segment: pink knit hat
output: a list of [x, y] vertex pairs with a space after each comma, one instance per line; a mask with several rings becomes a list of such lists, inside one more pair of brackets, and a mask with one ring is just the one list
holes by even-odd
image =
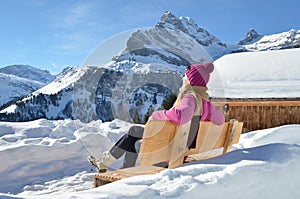
[[210, 77], [210, 73], [213, 72], [214, 68], [214, 67], [213, 63], [209, 62], [208, 63], [202, 64], [194, 64], [188, 67], [185, 73], [192, 86], [206, 86], [208, 82]]

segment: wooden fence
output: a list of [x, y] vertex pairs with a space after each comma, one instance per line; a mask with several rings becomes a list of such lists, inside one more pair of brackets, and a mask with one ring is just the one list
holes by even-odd
[[234, 118], [240, 121], [244, 122], [243, 132], [269, 128], [283, 125], [288, 124], [300, 124], [300, 98], [296, 98], [290, 99], [291, 98], [275, 99], [269, 99], [263, 98], [261, 99], [213, 99], [211, 100], [216, 107], [223, 111], [227, 122], [228, 121], [233, 118]]

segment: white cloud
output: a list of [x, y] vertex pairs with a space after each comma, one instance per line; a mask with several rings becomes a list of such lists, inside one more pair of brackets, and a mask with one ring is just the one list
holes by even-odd
[[49, 35], [51, 41], [50, 45], [56, 54], [64, 55], [68, 55], [80, 52], [85, 52], [87, 48], [94, 48], [93, 43], [97, 42], [95, 36], [95, 32], [93, 29], [96, 25], [95, 19], [94, 15], [96, 6], [92, 2], [84, 1], [75, 2], [75, 1], [66, 2], [68, 3], [63, 2], [58, 6], [53, 6], [48, 10], [47, 15], [50, 16], [50, 20], [49, 27], [51, 31]]
[[75, 4], [67, 4], [71, 7], [68, 8], [64, 7], [64, 10], [60, 9], [60, 11], [61, 13], [55, 17], [54, 26], [61, 28], [78, 28], [79, 26], [86, 25], [93, 7], [92, 4], [91, 4], [84, 2], [85, 3]]

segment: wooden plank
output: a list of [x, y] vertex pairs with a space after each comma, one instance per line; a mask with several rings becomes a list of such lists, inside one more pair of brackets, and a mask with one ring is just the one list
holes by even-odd
[[94, 176], [94, 187], [96, 187], [100, 186], [126, 178], [134, 176], [143, 175], [155, 174], [160, 172], [165, 169], [165, 168], [153, 166], [134, 166], [136, 167], [132, 167], [118, 170], [112, 171], [105, 173], [99, 173]]
[[283, 125], [288, 124], [288, 110], [287, 112], [288, 107], [285, 107], [281, 106], [280, 108], [279, 106], [279, 111], [280, 125]]
[[290, 115], [291, 119], [289, 123], [292, 124], [300, 124], [300, 107], [290, 107], [291, 111]]
[[262, 113], [261, 120], [262, 124], [264, 127], [265, 128], [269, 128], [267, 126], [268, 124], [267, 123], [268, 121], [266, 115], [267, 117], [267, 113], [268, 107], [262, 107]]
[[250, 129], [254, 129], [253, 124], [253, 114], [254, 116], [253, 110], [253, 106], [248, 106], [248, 110], [249, 110], [248, 114], [249, 116], [247, 120], [249, 128]]
[[209, 131], [210, 126], [209, 122], [200, 122], [199, 130], [198, 133], [196, 143], [196, 148], [194, 149], [189, 150], [187, 153], [187, 155], [196, 153], [200, 153], [200, 147], [202, 146], [207, 135], [208, 129]]
[[189, 123], [186, 124], [177, 126], [176, 132], [173, 141], [172, 146], [170, 152], [169, 164], [168, 168], [173, 169], [171, 168], [175, 168], [183, 164], [184, 156], [186, 152], [187, 150], [188, 152], [187, 144], [189, 133], [190, 127]]
[[173, 144], [173, 140], [176, 130], [176, 125], [170, 122], [164, 121], [150, 121], [152, 122], [148, 122], [145, 126], [144, 135], [141, 146], [139, 156], [139, 161], [141, 165], [149, 165], [169, 160], [170, 156], [170, 151]]
[[224, 101], [213, 101], [212, 99], [212, 103], [216, 106], [223, 106], [227, 104], [227, 105], [232, 106], [295, 106], [299, 107], [300, 105], [300, 99], [295, 100], [291, 100], [285, 99], [286, 100], [274, 99], [259, 99], [253, 100], [255, 99], [234, 100], [229, 100], [225, 99]]
[[266, 119], [265, 116], [264, 118], [265, 112], [264, 107], [260, 106], [259, 109], [259, 120], [258, 121], [260, 125], [260, 128], [266, 128], [266, 121], [265, 123]]
[[225, 138], [223, 146], [223, 150], [222, 154], [223, 154], [227, 153], [228, 149], [229, 151], [231, 146], [230, 143], [232, 142], [234, 134], [236, 129], [237, 121], [235, 120], [231, 120], [228, 127]]
[[[296, 123], [298, 123], [299, 125], [300, 121], [300, 107], [297, 107], [295, 112], [296, 114], [295, 124]], [[298, 114], [297, 115], [297, 113], [298, 113]]]
[[[212, 123], [211, 122], [211, 126], [212, 132], [214, 132], [214, 135], [211, 135], [212, 133], [210, 133], [207, 140], [211, 141], [206, 143], [203, 145], [206, 147], [201, 147], [204, 149], [200, 150], [201, 153], [201, 151], [203, 152], [216, 149], [221, 148], [224, 146], [224, 142], [226, 138], [227, 134], [226, 134], [228, 130], [229, 126], [229, 122], [225, 122], [227, 123], [223, 124], [223, 127], [216, 125]], [[215, 143], [214, 145], [212, 144]]]
[[238, 113], [236, 116], [237, 117], [231, 117], [237, 119], [239, 121], [246, 121], [246, 113], [247, 115], [246, 107], [240, 107], [241, 111], [241, 115], [240, 117]]
[[299, 124], [300, 122], [300, 107], [296, 107], [298, 108], [297, 111], [298, 115], [297, 113], [297, 122], [295, 122]]
[[187, 155], [202, 153], [215, 149], [223, 147], [224, 142], [229, 123], [227, 122], [222, 125], [219, 126], [214, 124], [210, 122], [200, 122], [200, 126], [197, 138], [196, 147], [195, 149], [192, 149], [187, 152]]
[[279, 110], [279, 106], [276, 106], [275, 111], [275, 118], [274, 116], [275, 124], [276, 126], [280, 126], [280, 117]]
[[189, 155], [187, 159], [185, 160], [188, 162], [198, 161], [201, 160], [213, 158], [221, 155], [219, 154], [221, 153], [215, 152], [204, 152], [206, 153], [194, 154]]
[[254, 128], [259, 129], [260, 127], [260, 118], [261, 120], [260, 116], [260, 112], [259, 107], [261, 106], [256, 106], [254, 107], [253, 108], [254, 113], [253, 118]]
[[231, 120], [229, 125], [226, 138], [223, 146], [223, 150], [222, 154], [224, 154], [231, 150], [231, 146], [234, 144], [238, 143], [243, 127], [243, 122], [239, 122], [236, 120]]
[[231, 143], [229, 144], [231, 145], [236, 144], [238, 143], [242, 132], [243, 126], [243, 122], [238, 122], [236, 125], [235, 132]]

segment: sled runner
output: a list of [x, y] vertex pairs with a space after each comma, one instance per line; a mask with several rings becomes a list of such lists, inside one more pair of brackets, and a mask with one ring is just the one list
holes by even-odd
[[171, 169], [181, 166], [184, 162], [205, 159], [213, 157], [227, 153], [231, 148], [232, 145], [238, 143], [243, 126], [243, 122], [239, 122], [236, 120], [230, 120], [230, 122], [226, 122], [222, 125], [218, 126], [210, 122], [200, 122], [197, 134], [195, 138], [195, 144], [193, 148], [187, 146], [188, 137], [191, 132], [178, 131], [180, 127], [168, 121], [151, 121], [146, 124], [138, 159], [139, 161], [139, 166], [112, 171], [105, 173], [99, 173], [94, 176], [94, 186], [96, 187], [128, 177], [140, 175], [155, 174], [167, 168]]

